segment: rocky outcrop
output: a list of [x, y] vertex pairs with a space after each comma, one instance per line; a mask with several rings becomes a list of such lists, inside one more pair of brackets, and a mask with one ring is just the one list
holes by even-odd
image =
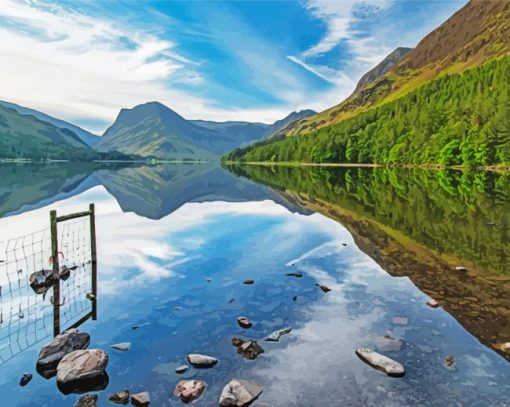
[[40, 352], [37, 360], [36, 369], [39, 374], [44, 377], [47, 378], [53, 377], [56, 373], [57, 366], [64, 356], [76, 350], [84, 349], [89, 345], [90, 339], [90, 334], [83, 332], [79, 332], [78, 329], [73, 329], [56, 336], [51, 342], [43, 347]]

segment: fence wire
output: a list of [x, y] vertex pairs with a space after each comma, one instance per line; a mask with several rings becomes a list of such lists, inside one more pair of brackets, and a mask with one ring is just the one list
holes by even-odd
[[[86, 298], [91, 289], [91, 251], [89, 217], [79, 219], [58, 224], [60, 278], [37, 292], [30, 283], [34, 281], [34, 275], [43, 271], [52, 276], [51, 232], [49, 228], [0, 242], [0, 364], [4, 363], [43, 339], [51, 337], [54, 331], [55, 317], [54, 313], [53, 288], [56, 283], [60, 284], [60, 327], [64, 330], [86, 315], [91, 312], [91, 302]], [[65, 270], [64, 266], [69, 270], [69, 276]]]

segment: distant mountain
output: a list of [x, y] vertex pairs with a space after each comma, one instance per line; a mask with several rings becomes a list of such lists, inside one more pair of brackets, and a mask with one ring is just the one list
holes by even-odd
[[[325, 111], [295, 123], [282, 130], [280, 134], [285, 136], [309, 133], [351, 117], [367, 109], [377, 106], [405, 95], [427, 82], [446, 74], [459, 73], [471, 67], [478, 66], [491, 59], [507, 55], [510, 49], [510, 1], [504, 0], [485, 1], [481, 0], [471, 0], [439, 27], [426, 36], [414, 49], [403, 53], [401, 49], [397, 49], [380, 64], [365, 75], [359, 82], [355, 92], [341, 103]], [[378, 75], [386, 69], [381, 69], [389, 59], [395, 59], [382, 75]]]
[[235, 150], [224, 158], [228, 160], [265, 161], [282, 161], [352, 163], [461, 165], [465, 166], [510, 165], [510, 136], [508, 124], [510, 108], [508, 91], [510, 84], [510, 1], [492, 1], [472, 0], [443, 24], [427, 36], [412, 50], [397, 50], [380, 64], [361, 78], [356, 89], [345, 101], [321, 113], [292, 123], [270, 139], [245, 148]]
[[23, 115], [19, 113], [14, 109], [0, 105], [0, 157], [9, 158], [23, 158], [38, 159], [43, 158], [76, 160], [77, 159], [91, 159], [96, 153], [72, 131], [66, 128], [60, 128], [55, 126], [47, 121], [43, 121], [31, 115]]
[[74, 133], [83, 141], [89, 146], [93, 146], [99, 139], [99, 137], [79, 127], [65, 121], [58, 119], [36, 110], [25, 107], [12, 103], [0, 100], [0, 105], [13, 109], [17, 112], [22, 115], [29, 115], [33, 116], [39, 120], [47, 122], [59, 128], [64, 129], [68, 129]]
[[104, 134], [94, 147], [99, 151], [109, 151], [113, 149], [128, 154], [136, 154], [146, 157], [154, 157], [162, 159], [184, 159], [188, 158], [209, 160], [214, 159], [234, 148], [241, 146], [263, 139], [293, 120], [314, 113], [313, 111], [305, 111], [293, 113], [286, 118], [271, 125], [260, 123], [234, 122], [215, 122], [199, 120], [187, 120], [169, 108], [158, 102], [149, 102], [130, 109], [122, 109], [114, 123]]

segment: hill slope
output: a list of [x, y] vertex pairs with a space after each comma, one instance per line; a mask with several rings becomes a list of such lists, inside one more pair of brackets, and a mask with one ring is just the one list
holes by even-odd
[[183, 159], [187, 158], [202, 159], [214, 159], [234, 148], [256, 141], [260, 140], [286, 125], [290, 121], [316, 112], [310, 111], [294, 112], [286, 118], [271, 125], [260, 123], [234, 122], [226, 122], [222, 123], [198, 120], [187, 120], [172, 110], [158, 102], [151, 102], [129, 109], [122, 109], [114, 123], [104, 134], [94, 147], [100, 151], [116, 150], [128, 154], [137, 154], [145, 157], [152, 156], [162, 159]]
[[67, 129], [71, 131], [76, 134], [79, 138], [89, 146], [93, 146], [99, 139], [99, 137], [79, 127], [65, 121], [58, 119], [36, 110], [25, 107], [12, 103], [0, 100], [0, 105], [13, 109], [22, 115], [30, 115], [38, 119], [49, 123], [59, 128], [63, 129]]
[[293, 124], [280, 132], [281, 135], [305, 134], [340, 121], [367, 109], [395, 99], [406, 94], [427, 82], [447, 73], [458, 73], [497, 57], [507, 55], [510, 50], [510, 2], [506, 0], [485, 1], [481, 0], [472, 0], [435, 30], [425, 37], [416, 47], [394, 63], [383, 75], [365, 83], [361, 80], [354, 93], [341, 103], [323, 112]]
[[45, 121], [42, 121], [31, 115], [21, 115], [16, 110], [0, 105], [0, 157], [13, 158], [23, 158], [38, 159], [42, 158], [75, 160], [79, 159], [90, 160], [96, 153], [73, 132], [67, 129], [57, 127]]

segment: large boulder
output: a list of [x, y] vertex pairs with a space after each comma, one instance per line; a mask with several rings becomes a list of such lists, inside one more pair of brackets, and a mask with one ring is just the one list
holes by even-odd
[[80, 392], [104, 389], [108, 383], [108, 377], [105, 371], [108, 361], [108, 356], [103, 350], [97, 349], [89, 350], [76, 350], [66, 355], [60, 362], [57, 367], [57, 384], [60, 390], [65, 394], [73, 392]]
[[46, 378], [53, 377], [56, 373], [57, 366], [64, 356], [76, 350], [84, 349], [90, 344], [90, 335], [77, 329], [72, 329], [58, 335], [48, 344], [42, 347], [39, 354], [36, 366], [37, 373]]
[[382, 371], [389, 376], [394, 377], [400, 377], [404, 376], [405, 372], [404, 367], [400, 363], [374, 351], [371, 349], [365, 348], [361, 348], [356, 350], [356, 355], [363, 361], [374, 368]]
[[250, 405], [253, 401], [257, 399], [264, 389], [253, 381], [250, 381], [238, 379], [234, 379], [227, 383], [224, 387], [221, 394], [219, 403], [221, 407], [230, 406], [241, 407]]
[[212, 367], [218, 363], [218, 359], [215, 358], [207, 355], [197, 354], [189, 354], [187, 357], [188, 361], [193, 367], [200, 368], [208, 368]]
[[174, 390], [174, 395], [180, 398], [184, 403], [188, 403], [198, 399], [206, 389], [207, 385], [204, 381], [196, 380], [181, 380], [176, 386]]

